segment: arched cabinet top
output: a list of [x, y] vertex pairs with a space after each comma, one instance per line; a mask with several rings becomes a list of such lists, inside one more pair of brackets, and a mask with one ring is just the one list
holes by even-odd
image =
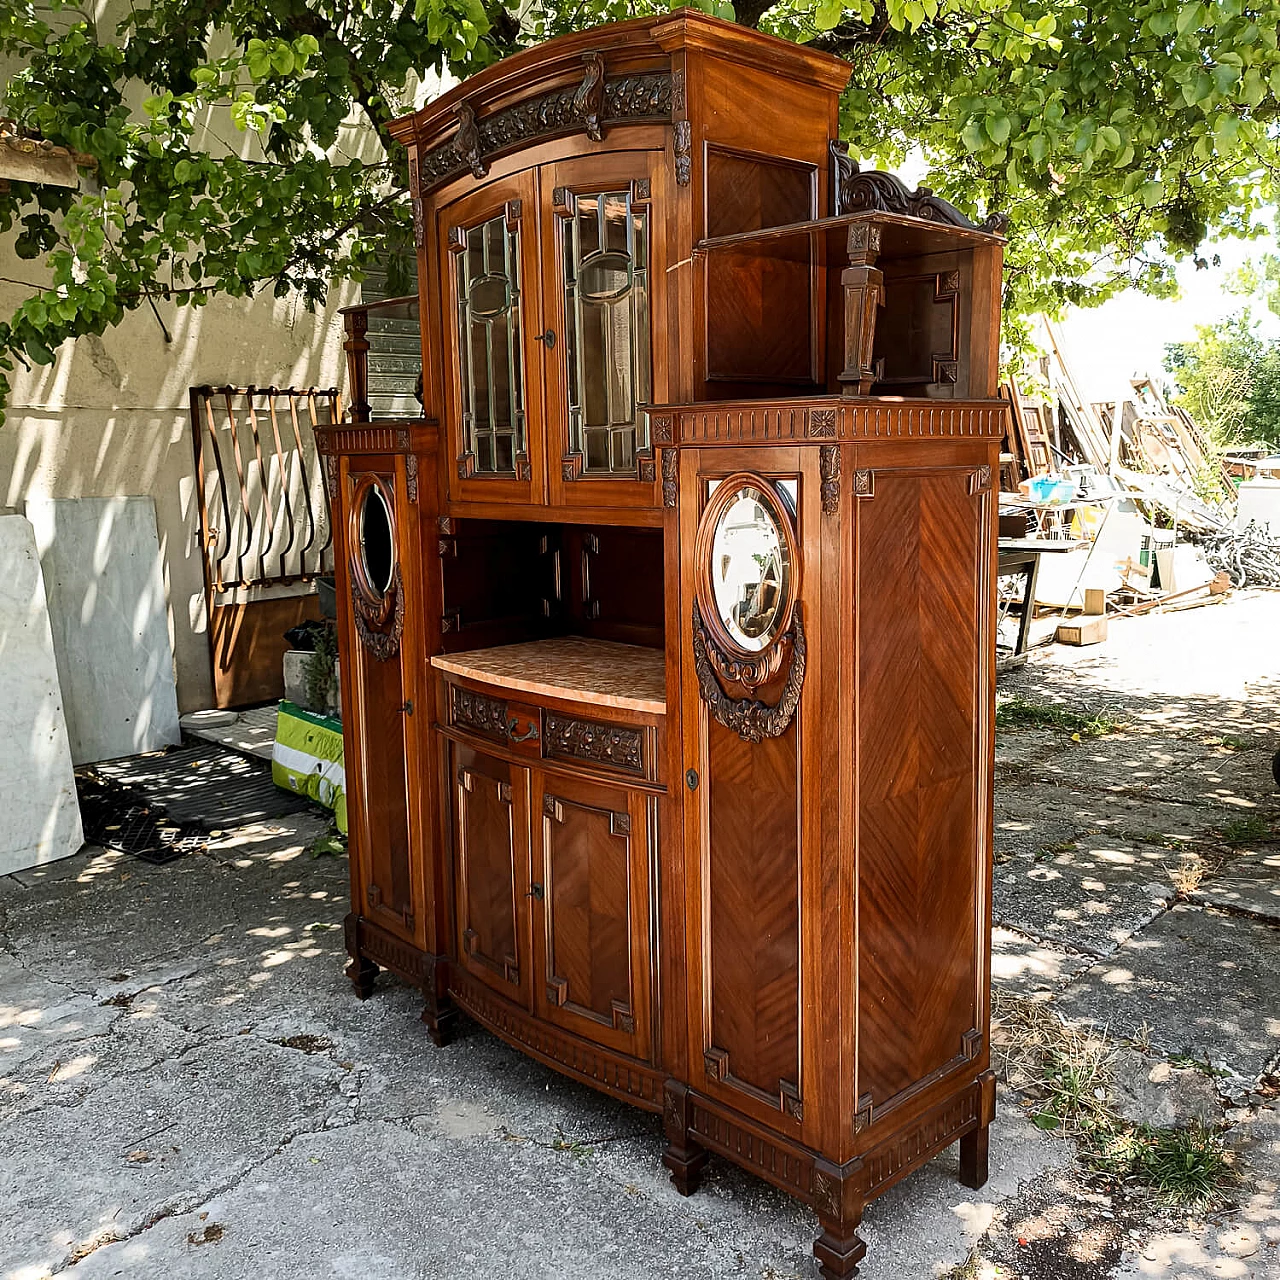
[[482, 177], [493, 159], [534, 143], [581, 133], [595, 141], [622, 125], [670, 123], [697, 113], [687, 88], [686, 56], [700, 53], [722, 64], [735, 64], [828, 94], [833, 102], [849, 81], [850, 65], [832, 56], [688, 9], [673, 13], [615, 23], [554, 39], [505, 59], [472, 76], [414, 114], [392, 122], [388, 132], [401, 143], [417, 147], [418, 195], [463, 174]]

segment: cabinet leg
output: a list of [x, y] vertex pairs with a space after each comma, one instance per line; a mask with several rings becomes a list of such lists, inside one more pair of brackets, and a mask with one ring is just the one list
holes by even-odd
[[661, 1159], [669, 1171], [673, 1185], [681, 1196], [690, 1196], [698, 1190], [708, 1158], [708, 1152], [690, 1139], [680, 1146], [669, 1141]]
[[345, 972], [353, 987], [358, 998], [362, 1000], [368, 999], [373, 993], [375, 980], [379, 971], [379, 966], [364, 956], [357, 955], [352, 957], [347, 966]]
[[812, 1248], [824, 1280], [849, 1280], [857, 1274], [859, 1264], [866, 1252], [866, 1244], [858, 1234], [863, 1212], [862, 1191], [856, 1176], [826, 1160], [817, 1160], [814, 1166], [811, 1185], [812, 1201], [822, 1229]]
[[443, 1047], [451, 1043], [456, 1033], [459, 1012], [449, 998], [445, 996], [442, 1000], [428, 999], [421, 1015], [421, 1020], [426, 1026], [431, 1039], [437, 1047]]
[[989, 1126], [985, 1124], [961, 1138], [959, 1143], [960, 1165], [960, 1180], [963, 1185], [972, 1189], [978, 1189], [985, 1185], [988, 1179]]
[[859, 1263], [865, 1255], [867, 1246], [857, 1233], [856, 1228], [847, 1225], [827, 1224], [820, 1219], [823, 1230], [814, 1243], [813, 1252], [820, 1265], [820, 1274], [824, 1280], [849, 1280], [857, 1275]]
[[708, 1159], [708, 1153], [689, 1133], [691, 1105], [687, 1086], [671, 1078], [665, 1083], [663, 1119], [667, 1143], [662, 1159], [670, 1173], [672, 1182], [680, 1195], [688, 1196], [697, 1191]]

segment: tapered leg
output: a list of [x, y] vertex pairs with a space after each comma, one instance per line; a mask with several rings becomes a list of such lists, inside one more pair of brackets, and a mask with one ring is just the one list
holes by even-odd
[[847, 1280], [857, 1274], [859, 1263], [866, 1253], [866, 1244], [857, 1233], [863, 1210], [862, 1191], [856, 1175], [851, 1175], [849, 1170], [825, 1160], [815, 1161], [811, 1184], [812, 1200], [822, 1231], [812, 1247], [824, 1280]]
[[664, 1087], [664, 1129], [668, 1142], [663, 1154], [663, 1162], [670, 1172], [672, 1182], [680, 1195], [691, 1196], [698, 1189], [709, 1154], [690, 1134], [689, 1125], [691, 1106], [687, 1087], [675, 1080], [668, 1080]]
[[985, 1185], [988, 1179], [989, 1126], [985, 1124], [961, 1138], [959, 1145], [960, 1159], [960, 1180], [963, 1185], [972, 1189], [978, 1189]]
[[857, 1275], [858, 1265], [866, 1253], [866, 1244], [858, 1235], [855, 1227], [851, 1227], [847, 1224], [827, 1224], [820, 1215], [820, 1223], [823, 1227], [822, 1233], [814, 1243], [813, 1251], [820, 1265], [820, 1273], [824, 1280], [848, 1280]]
[[368, 999], [373, 993], [375, 980], [379, 971], [379, 966], [364, 956], [357, 955], [352, 957], [347, 966], [345, 972], [353, 987], [358, 998], [362, 1000]]
[[708, 1152], [690, 1140], [681, 1147], [669, 1142], [662, 1156], [663, 1162], [670, 1172], [671, 1180], [679, 1194], [689, 1197], [698, 1190], [708, 1158]]

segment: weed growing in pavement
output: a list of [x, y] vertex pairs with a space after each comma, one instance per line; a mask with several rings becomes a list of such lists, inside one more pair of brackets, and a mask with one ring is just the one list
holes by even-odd
[[995, 720], [996, 729], [1043, 728], [1054, 729], [1084, 738], [1101, 736], [1123, 728], [1122, 724], [1103, 712], [1089, 715], [1058, 704], [1040, 704], [1030, 702], [1015, 696], [997, 704]]
[[1237, 1178], [1219, 1133], [1197, 1121], [1186, 1128], [1157, 1129], [1127, 1126], [1113, 1131], [1093, 1133], [1084, 1151], [1087, 1162], [1100, 1172], [1137, 1182], [1153, 1191], [1163, 1204], [1203, 1212], [1226, 1204]]
[[1095, 1174], [1133, 1189], [1148, 1189], [1164, 1204], [1203, 1212], [1225, 1203], [1237, 1179], [1219, 1132], [1197, 1123], [1188, 1128], [1158, 1129], [1130, 1124], [1114, 1111], [1110, 1101], [1110, 1066], [1114, 1054], [1105, 1033], [1066, 1023], [1044, 1005], [994, 992], [993, 1050], [1004, 1055], [1003, 1072], [1010, 1085], [1033, 1099], [1032, 1123], [1076, 1140], [1081, 1161]]
[[1122, 829], [1119, 833], [1120, 838], [1131, 843], [1142, 843], [1175, 850], [1183, 848], [1189, 842], [1189, 838], [1165, 834], [1153, 829], [1143, 830]]
[[1221, 836], [1225, 843], [1232, 845], [1273, 840], [1278, 836], [1271, 817], [1252, 813], [1232, 819], [1221, 828]]
[[309, 848], [309, 853], [312, 858], [316, 858], [327, 855], [341, 856], [347, 849], [347, 838], [340, 833], [335, 827], [312, 842]]
[[1166, 864], [1164, 868], [1176, 892], [1183, 897], [1187, 897], [1199, 888], [1208, 872], [1203, 861], [1198, 857], [1192, 856], [1171, 867]]

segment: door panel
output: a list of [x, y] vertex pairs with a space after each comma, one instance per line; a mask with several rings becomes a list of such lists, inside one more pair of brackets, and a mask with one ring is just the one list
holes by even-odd
[[438, 221], [443, 284], [443, 326], [445, 361], [445, 416], [448, 440], [448, 493], [452, 501], [540, 503], [546, 499], [542, 414], [542, 347], [534, 336], [542, 333], [535, 175], [531, 171], [495, 182], [441, 209]]
[[[686, 781], [690, 1044], [690, 1069], [695, 1087], [768, 1124], [801, 1130], [805, 1056], [803, 918], [805, 900], [803, 842], [816, 843], [816, 834], [802, 822], [806, 779], [803, 726], [815, 710], [810, 701], [819, 667], [812, 615], [806, 612], [806, 583], [817, 582], [816, 564], [801, 563], [801, 522], [813, 500], [805, 450], [759, 448], [689, 451], [681, 458], [681, 542], [712, 557], [720, 540], [698, 537], [698, 525], [713, 488], [734, 472], [749, 471], [781, 499], [794, 536], [802, 626], [810, 630], [807, 665], [793, 716], [745, 738], [716, 714], [732, 719], [732, 702], [778, 707], [794, 669], [797, 633], [782, 633], [773, 646], [760, 650], [762, 668], [751, 687], [738, 681], [713, 630], [699, 621], [699, 651], [694, 650], [693, 612], [697, 601], [697, 553], [683, 557], [681, 584], [682, 646], [686, 655], [682, 694], [684, 764]], [[719, 698], [715, 712], [703, 691], [705, 677], [710, 698]]]
[[584, 1037], [635, 1056], [649, 1057], [649, 894], [652, 827], [645, 797], [622, 790], [537, 773], [534, 792], [540, 815], [534, 852], [535, 955], [539, 974], [533, 997], [539, 1014]]
[[459, 744], [450, 744], [450, 760], [454, 794], [453, 831], [457, 892], [459, 960], [468, 971], [505, 996], [527, 1005], [530, 986], [527, 937], [528, 865], [528, 772]]
[[[399, 518], [408, 505], [404, 495], [402, 460], [390, 456], [353, 458], [346, 466], [343, 511], [350, 514], [340, 532], [342, 554], [336, 570], [346, 579], [338, 597], [347, 603], [344, 685], [351, 702], [346, 722], [354, 726], [352, 830], [353, 875], [357, 909], [365, 916], [416, 945], [422, 945], [425, 911], [421, 859], [412, 856], [407, 760], [417, 758], [406, 709], [412, 698], [405, 662], [403, 625], [413, 608], [405, 596], [415, 578], [402, 567], [416, 562], [413, 534], [415, 519]], [[375, 582], [364, 569], [374, 541], [378, 570]], [[362, 518], [367, 504], [371, 519]]]
[[916, 470], [874, 469], [873, 495], [858, 501], [856, 535], [859, 633], [857, 659], [859, 794], [859, 1091], [881, 1109], [905, 1091], [958, 1065], [979, 1051], [979, 993], [984, 953], [975, 868], [977, 796], [982, 766], [978, 749], [979, 699], [985, 696], [973, 673], [985, 669], [981, 562], [990, 544], [982, 529], [990, 497], [968, 491], [973, 467]]
[[666, 360], [659, 335], [652, 334], [651, 314], [664, 314], [666, 249], [661, 214], [665, 166], [654, 161], [655, 153], [641, 151], [590, 157], [543, 166], [539, 175], [545, 243], [543, 265], [543, 313], [556, 344], [545, 352], [548, 477], [553, 506], [656, 506], [658, 499], [647, 406], [665, 400]]

